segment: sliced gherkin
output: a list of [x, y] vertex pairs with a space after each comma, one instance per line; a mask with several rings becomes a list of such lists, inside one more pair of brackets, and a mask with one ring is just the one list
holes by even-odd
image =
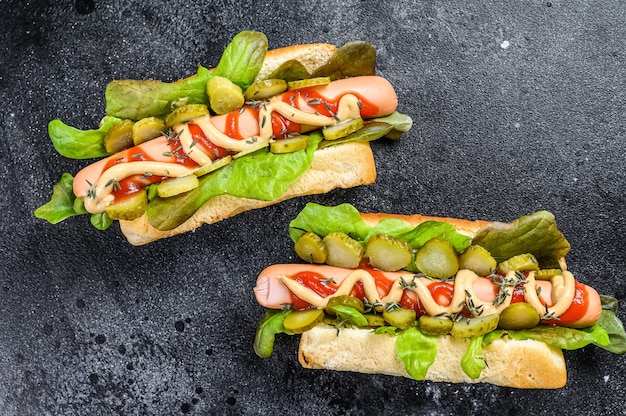
[[459, 269], [468, 269], [480, 276], [486, 276], [492, 273], [497, 268], [497, 262], [488, 251], [481, 246], [476, 245], [472, 245], [465, 250], [459, 257]]
[[329, 77], [324, 76], [318, 77], [299, 80], [293, 81], [288, 82], [288, 89], [293, 90], [308, 87], [325, 85], [329, 84], [331, 81]]
[[533, 306], [526, 302], [517, 302], [508, 306], [501, 312], [499, 320], [498, 327], [503, 329], [514, 330], [529, 329], [538, 325], [541, 318]]
[[405, 329], [411, 327], [415, 323], [416, 319], [416, 313], [414, 310], [405, 308], [395, 308], [389, 309], [385, 308], [382, 315], [384, 320], [390, 325], [400, 329]]
[[211, 163], [200, 167], [196, 169], [193, 173], [198, 177], [205, 175], [226, 166], [232, 162], [232, 156], [228, 155], [224, 157], [214, 161]]
[[245, 99], [241, 88], [227, 78], [219, 76], [213, 76], [207, 83], [206, 89], [210, 104], [211, 109], [217, 114], [227, 114], [243, 106]]
[[424, 244], [418, 251], [415, 258], [415, 265], [420, 271], [431, 277], [443, 279], [453, 276], [457, 273], [459, 266], [457, 254], [451, 244], [446, 240], [438, 238], [433, 238]]
[[105, 211], [110, 218], [114, 220], [124, 220], [131, 221], [142, 216], [146, 211], [148, 203], [147, 193], [144, 188], [141, 190], [115, 201], [115, 203], [106, 207]]
[[357, 268], [362, 259], [364, 251], [360, 243], [348, 236], [347, 234], [339, 232], [331, 232], [322, 239], [327, 248], [328, 252], [326, 260], [327, 264], [339, 267], [352, 268]]
[[511, 257], [498, 265], [498, 271], [505, 273], [512, 271], [535, 271], [539, 270], [539, 264], [534, 255], [530, 253], [526, 253]]
[[193, 174], [175, 178], [170, 178], [163, 181], [158, 185], [157, 189], [157, 193], [159, 197], [165, 198], [180, 194], [189, 191], [198, 187], [199, 183], [198, 177]]
[[310, 263], [316, 263], [321, 264], [325, 262], [328, 254], [328, 250], [321, 237], [312, 232], [306, 232], [297, 240], [294, 246], [297, 255], [303, 260]]
[[142, 143], [155, 138], [161, 136], [166, 129], [165, 126], [165, 122], [161, 119], [157, 117], [146, 117], [135, 122], [132, 127], [132, 140], [134, 145], [138, 145]]
[[135, 122], [129, 119], [125, 119], [111, 127], [104, 137], [103, 142], [106, 151], [110, 153], [116, 153], [122, 150], [127, 149], [133, 146], [132, 129]]
[[368, 326], [375, 327], [385, 326], [385, 321], [381, 314], [367, 313], [363, 315], [366, 319], [368, 323]]
[[269, 144], [270, 148], [270, 152], [275, 153], [290, 153], [307, 148], [309, 141], [309, 136], [303, 135], [300, 135], [292, 137], [278, 140], [271, 140]]
[[190, 121], [191, 120], [209, 114], [209, 111], [207, 105], [201, 104], [188, 104], [177, 108], [168, 115], [165, 120], [165, 125], [166, 129], [173, 127], [178, 124]]
[[412, 259], [412, 246], [406, 241], [386, 235], [379, 234], [369, 238], [366, 245], [365, 252], [365, 256], [368, 257], [371, 265], [383, 271], [397, 271], [409, 265]]
[[469, 338], [485, 334], [492, 331], [498, 327], [499, 316], [496, 312], [495, 314], [480, 316], [473, 318], [464, 318], [454, 322], [450, 332], [452, 336], [460, 338]]
[[283, 79], [267, 79], [255, 83], [248, 88], [245, 92], [244, 96], [246, 100], [259, 100], [271, 97], [282, 93], [288, 90], [288, 83]]
[[423, 315], [418, 318], [420, 332], [429, 335], [444, 335], [449, 334], [451, 330], [453, 325], [453, 321], [449, 317], [445, 316], [435, 316]]
[[535, 274], [535, 279], [540, 280], [549, 280], [553, 277], [555, 276], [562, 275], [564, 272], [560, 269], [539, 269]]
[[336, 140], [347, 136], [359, 130], [364, 127], [364, 122], [362, 118], [358, 117], [359, 118], [351, 119], [347, 120], [335, 125], [326, 127], [322, 129], [322, 132], [325, 140]]
[[295, 311], [287, 315], [284, 319], [283, 324], [285, 329], [295, 334], [299, 334], [310, 330], [323, 320], [325, 315], [323, 310], [319, 309], [307, 309], [309, 310]]

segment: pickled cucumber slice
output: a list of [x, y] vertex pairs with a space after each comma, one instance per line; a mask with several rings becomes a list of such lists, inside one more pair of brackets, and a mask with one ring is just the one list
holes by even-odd
[[385, 321], [382, 315], [371, 313], [366, 313], [368, 314], [364, 314], [364, 316], [368, 322], [367, 326], [376, 327], [384, 326], [385, 325]]
[[541, 318], [533, 306], [526, 302], [518, 302], [510, 305], [501, 312], [499, 319], [498, 328], [513, 330], [530, 329], [538, 325]]
[[418, 320], [419, 324], [419, 328], [424, 334], [429, 335], [444, 335], [449, 334], [452, 328], [454, 323], [449, 317], [445, 316], [439, 316], [435, 317], [427, 315], [421, 315]]
[[280, 79], [267, 79], [253, 84], [246, 90], [244, 96], [246, 100], [259, 100], [271, 97], [280, 94], [288, 90], [288, 85], [287, 81]]
[[469, 338], [485, 334], [492, 331], [497, 328], [499, 319], [499, 314], [491, 314], [489, 315], [481, 316], [473, 318], [465, 318], [458, 321], [454, 322], [450, 332], [452, 336], [460, 338]]
[[324, 139], [329, 140], [336, 140], [344, 137], [364, 127], [364, 122], [362, 118], [358, 117], [360, 118], [351, 119], [332, 126], [329, 126], [322, 129]]
[[214, 76], [207, 82], [206, 91], [208, 96], [211, 109], [217, 114], [226, 114], [237, 109], [242, 107], [245, 101], [242, 89], [227, 78], [219, 76]]
[[498, 265], [498, 271], [505, 273], [512, 271], [535, 271], [539, 270], [539, 264], [534, 255], [530, 253], [525, 253], [510, 258], [503, 262]]
[[160, 136], [161, 136], [166, 129], [165, 126], [165, 122], [161, 119], [157, 117], [148, 117], [139, 120], [134, 123], [132, 127], [132, 136], [133, 144], [137, 145]]
[[443, 279], [453, 276], [457, 273], [459, 266], [457, 254], [451, 244], [446, 240], [437, 238], [433, 238], [418, 250], [415, 259], [415, 265], [420, 271], [431, 277]]
[[228, 155], [224, 157], [214, 161], [212, 163], [202, 166], [198, 168], [193, 172], [195, 176], [199, 177], [215, 171], [225, 166], [226, 166], [232, 162], [232, 156]]
[[111, 127], [104, 137], [103, 142], [106, 151], [110, 153], [115, 153], [133, 146], [132, 129], [134, 123], [135, 122], [129, 119], [125, 119]]
[[555, 276], [562, 275], [563, 271], [560, 269], [541, 269], [535, 273], [535, 279], [540, 280], [549, 280], [553, 277]]
[[412, 259], [412, 246], [406, 241], [386, 235], [379, 234], [371, 237], [366, 244], [365, 256], [368, 257], [371, 265], [383, 271], [397, 271], [409, 265]]
[[497, 262], [486, 249], [481, 246], [474, 245], [467, 248], [459, 257], [459, 269], [468, 269], [480, 276], [486, 276], [492, 273], [497, 268]]
[[250, 146], [236, 154], [232, 156], [233, 159], [237, 159], [244, 156], [248, 155], [269, 146], [269, 143], [266, 141], [258, 141], [256, 142], [250, 145]]
[[385, 309], [382, 315], [384, 320], [392, 326], [401, 329], [405, 329], [411, 327], [415, 323], [416, 319], [416, 313], [413, 309], [399, 308], [395, 308], [390, 310]]
[[306, 232], [297, 240], [294, 246], [297, 255], [303, 260], [307, 262], [321, 264], [325, 262], [328, 254], [328, 250], [321, 237], [314, 233], [310, 232]]
[[177, 108], [165, 118], [165, 128], [167, 129], [172, 127], [178, 124], [183, 123], [202, 116], [209, 114], [208, 107], [204, 104], [188, 104]]
[[326, 260], [327, 264], [339, 267], [352, 268], [357, 268], [362, 259], [364, 250], [360, 243], [350, 237], [344, 233], [338, 232], [332, 232], [323, 238], [323, 241], [327, 248], [328, 252]]
[[329, 84], [331, 82], [330, 77], [326, 76], [321, 77], [317, 77], [308, 79], [301, 80], [297, 80], [288, 82], [288, 89], [291, 90], [307, 87], [323, 85]]
[[285, 317], [283, 323], [285, 329], [295, 334], [300, 334], [311, 329], [323, 320], [325, 315], [323, 310], [319, 309], [307, 309], [309, 310], [295, 311]]
[[198, 177], [194, 174], [184, 176], [175, 178], [170, 178], [163, 181], [158, 185], [157, 189], [157, 193], [159, 197], [165, 198], [180, 194], [189, 191], [198, 187], [199, 183]]
[[115, 201], [115, 203], [105, 208], [105, 211], [112, 220], [126, 220], [131, 221], [143, 215], [147, 209], [148, 201], [147, 193], [145, 189], [141, 189], [141, 190]]
[[309, 141], [309, 136], [303, 135], [299, 135], [293, 137], [284, 139], [276, 140], [271, 140], [269, 143], [270, 148], [270, 152], [275, 153], [290, 153], [307, 148]]
[[365, 308], [363, 302], [359, 299], [353, 296], [347, 295], [342, 295], [338, 296], [334, 296], [329, 299], [327, 305], [327, 309], [332, 316], [334, 313], [332, 310], [332, 308], [339, 305], [351, 307], [361, 313], [363, 313]]

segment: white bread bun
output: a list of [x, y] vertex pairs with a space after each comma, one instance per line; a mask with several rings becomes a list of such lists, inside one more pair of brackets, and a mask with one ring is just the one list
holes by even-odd
[[157, 240], [193, 230], [202, 225], [214, 223], [248, 210], [265, 207], [288, 199], [300, 196], [326, 193], [336, 188], [348, 188], [373, 183], [376, 178], [376, 172], [373, 154], [369, 143], [348, 143], [335, 146], [330, 146], [315, 152], [313, 161], [309, 169], [292, 184], [280, 198], [272, 201], [266, 201], [235, 197], [230, 195], [224, 195], [213, 198], [203, 205], [194, 215], [181, 225], [169, 231], [162, 231], [152, 227], [145, 214], [141, 217], [132, 221], [120, 221], [121, 230], [131, 244], [137, 246], [146, 244]]
[[[566, 364], [561, 350], [538, 341], [524, 340], [498, 339], [482, 349], [486, 365], [478, 379], [472, 379], [464, 373], [460, 365], [461, 359], [467, 348], [469, 340], [442, 335], [439, 340], [436, 357], [426, 374], [425, 380], [440, 382], [461, 383], [487, 383], [502, 386], [518, 388], [551, 389], [564, 387], [567, 380]], [[397, 357], [395, 351], [396, 337], [389, 334], [375, 334], [372, 330], [352, 328], [338, 329], [328, 325], [319, 325], [302, 334], [299, 349], [299, 361], [304, 368], [321, 369], [410, 377], [403, 364]]]

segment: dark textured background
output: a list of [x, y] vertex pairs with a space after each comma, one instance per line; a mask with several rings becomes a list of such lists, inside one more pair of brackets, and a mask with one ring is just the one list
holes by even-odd
[[[271, 263], [295, 261], [285, 226], [309, 200], [330, 205], [349, 201], [362, 210], [508, 220], [541, 208], [554, 212], [572, 247], [568, 265], [579, 279], [622, 301], [617, 316], [625, 320], [625, 200], [626, 8], [622, 1], [426, 2], [394, 1], [293, 2], [221, 1], [98, 1], [0, 1], [0, 106], [0, 196], [0, 415], [169, 414], [499, 414], [551, 414], [574, 408], [580, 414], [625, 414], [625, 359], [594, 347], [565, 353], [569, 370], [568, 386], [557, 391], [524, 391], [492, 386], [420, 382], [386, 376], [303, 370], [296, 361], [297, 337], [278, 339], [274, 356], [264, 361], [253, 355], [252, 340], [263, 309], [255, 303], [252, 290], [257, 273]], [[104, 87], [114, 78], [155, 78], [170, 81], [193, 74], [197, 64], [215, 66], [224, 47], [235, 34], [246, 29], [264, 31], [271, 47], [310, 42], [342, 43], [358, 39], [370, 41], [378, 50], [378, 71], [397, 87], [401, 111], [414, 117], [414, 128], [402, 140], [373, 143], [379, 175], [375, 185], [288, 201], [279, 205], [247, 213], [188, 234], [136, 248], [128, 245], [116, 226], [102, 233], [89, 226], [87, 217], [74, 218], [53, 226], [34, 217], [31, 212], [50, 198], [52, 187], [64, 172], [76, 173], [87, 162], [68, 160], [56, 154], [46, 133], [47, 123], [55, 117], [80, 128], [95, 128], [104, 111]]]

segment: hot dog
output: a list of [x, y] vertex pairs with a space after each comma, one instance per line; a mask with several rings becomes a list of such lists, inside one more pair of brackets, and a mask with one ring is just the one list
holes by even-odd
[[[480, 382], [519, 388], [560, 388], [566, 384], [567, 374], [562, 349], [576, 349], [592, 344], [619, 354], [626, 352], [624, 327], [613, 311], [606, 308], [607, 298], [599, 295], [595, 289], [579, 281], [567, 268], [565, 260], [570, 245], [558, 229], [553, 215], [542, 210], [507, 223], [476, 221], [414, 215], [361, 214], [348, 204], [330, 208], [310, 203], [290, 224], [290, 233], [299, 256], [310, 264], [271, 265], [259, 274], [254, 292], [259, 304], [269, 309], [260, 324], [255, 341], [255, 352], [266, 359], [272, 354], [275, 333], [301, 333], [299, 360], [303, 367], [395, 375], [424, 380], [473, 383]], [[366, 248], [357, 258], [359, 264], [350, 268], [318, 263], [342, 263], [351, 256], [348, 240]], [[410, 251], [409, 260], [396, 262], [406, 248]], [[345, 245], [335, 245], [340, 231]], [[332, 255], [331, 249], [342, 251], [340, 256]]]
[[[411, 119], [397, 112], [397, 95], [388, 80], [374, 74], [375, 57], [370, 44], [352, 43], [338, 49], [328, 44], [297, 45], [265, 52], [262, 42], [249, 54], [262, 64], [246, 75], [248, 83], [237, 82], [239, 71], [223, 69], [222, 62], [212, 71], [198, 71], [197, 75], [181, 82], [191, 84], [183, 90], [194, 88], [206, 78], [207, 113], [199, 114], [195, 97], [167, 97], [170, 107], [191, 101], [184, 109], [190, 111], [191, 117], [178, 109], [163, 117], [163, 106], [155, 107], [150, 114], [143, 109], [143, 96], [125, 107], [117, 102], [127, 95], [151, 88], [152, 84], [128, 87], [124, 83], [107, 86], [107, 110], [120, 119], [113, 127], [103, 125], [103, 142], [120, 126], [134, 128], [147, 119], [164, 119], [169, 130], [150, 140], [127, 146], [84, 168], [73, 177], [65, 173], [50, 202], [35, 211], [35, 215], [54, 223], [80, 213], [92, 214], [92, 224], [102, 229], [109, 227], [112, 218], [119, 220], [121, 229], [131, 244], [139, 245], [192, 230], [205, 223], [212, 223], [250, 209], [263, 207], [296, 196], [327, 192], [338, 187], [351, 187], [372, 183], [377, 176], [369, 141], [386, 136], [396, 138], [411, 127]], [[353, 69], [346, 60], [355, 49], [366, 58]], [[232, 91], [238, 89], [235, 98], [246, 96], [246, 101], [229, 107]], [[250, 50], [249, 42], [236, 42], [237, 36], [226, 51], [241, 43]], [[248, 36], [265, 39], [262, 34], [241, 32]], [[292, 79], [301, 75], [304, 67], [309, 77]], [[140, 118], [136, 122], [121, 117]], [[78, 152], [71, 150], [69, 158]], [[227, 76], [234, 73], [232, 82]]]

